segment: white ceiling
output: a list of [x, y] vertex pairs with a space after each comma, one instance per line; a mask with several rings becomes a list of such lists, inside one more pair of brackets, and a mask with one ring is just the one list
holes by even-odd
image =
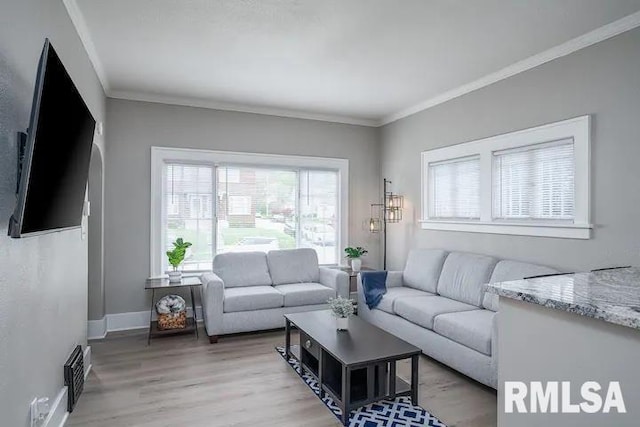
[[640, 0], [266, 0], [64, 0], [109, 96], [187, 104], [369, 124], [375, 124], [455, 89], [640, 10]]

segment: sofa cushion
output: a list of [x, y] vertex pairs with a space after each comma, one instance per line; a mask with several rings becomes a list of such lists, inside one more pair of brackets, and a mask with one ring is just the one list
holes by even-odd
[[438, 282], [437, 293], [445, 297], [480, 307], [482, 303], [482, 299], [484, 295], [485, 284], [488, 283], [490, 277], [497, 260], [491, 257], [476, 254], [455, 252], [449, 254], [444, 263], [440, 277]]
[[262, 252], [245, 252], [241, 253], [222, 253], [215, 256], [213, 260], [213, 272], [223, 280], [225, 288], [253, 286], [260, 286], [271, 285], [272, 283], [268, 268], [266, 254]]
[[428, 329], [433, 329], [434, 320], [438, 315], [448, 313], [474, 310], [478, 310], [477, 307], [447, 298], [439, 296], [420, 296], [418, 297], [408, 297], [398, 298], [394, 304], [394, 310], [396, 314], [413, 323]]
[[403, 274], [403, 281], [405, 286], [433, 293], [436, 293], [438, 280], [445, 260], [448, 254], [446, 251], [434, 249], [414, 249], [409, 253]]
[[320, 304], [325, 304], [329, 298], [336, 297], [336, 291], [333, 289], [322, 285], [318, 283], [296, 283], [292, 284], [277, 285], [273, 287], [284, 296], [284, 307]]
[[390, 314], [395, 314], [394, 308], [395, 302], [398, 298], [407, 297], [430, 296], [434, 296], [434, 294], [407, 287], [390, 287], [385, 294], [376, 308], [382, 311], [386, 312]]
[[317, 254], [314, 249], [308, 248], [300, 248], [302, 249], [282, 250], [273, 250], [268, 252], [267, 259], [270, 273], [274, 285], [297, 283], [319, 282], [319, 267]]
[[438, 315], [435, 319], [433, 328], [435, 332], [465, 346], [487, 355], [491, 355], [491, 341], [492, 321], [496, 313], [488, 310], [473, 310], [468, 311], [444, 314]]
[[[532, 276], [559, 273], [554, 269], [545, 266], [509, 260], [502, 260], [497, 263], [490, 278], [490, 283], [500, 282], [523, 279]], [[498, 295], [485, 292], [483, 300], [483, 307], [493, 311], [498, 311]]]
[[224, 293], [224, 304], [223, 306], [224, 312], [232, 312], [249, 311], [282, 307], [284, 302], [284, 298], [283, 294], [279, 292], [271, 286], [249, 286], [247, 287], [241, 287], [225, 288]]

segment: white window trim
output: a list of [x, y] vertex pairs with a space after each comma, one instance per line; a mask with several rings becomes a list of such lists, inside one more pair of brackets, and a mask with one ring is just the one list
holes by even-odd
[[[422, 217], [420, 221], [422, 229], [549, 237], [580, 239], [589, 239], [592, 227], [590, 213], [590, 156], [591, 118], [587, 115], [550, 124], [455, 145], [422, 152], [421, 156], [422, 176]], [[548, 142], [571, 137], [574, 141], [575, 171], [575, 217], [573, 222], [535, 221], [525, 220], [521, 221], [493, 219], [492, 215], [493, 193], [492, 178], [493, 152]], [[427, 168], [430, 163], [471, 156], [480, 155], [480, 220], [442, 220], [429, 218], [429, 178]]]
[[165, 207], [162, 202], [163, 187], [165, 183], [163, 165], [168, 162], [183, 162], [191, 164], [200, 164], [216, 166], [222, 166], [230, 164], [242, 164], [256, 166], [271, 166], [289, 168], [294, 170], [305, 169], [334, 170], [338, 172], [338, 184], [339, 190], [338, 205], [339, 218], [338, 237], [339, 247], [347, 247], [349, 240], [349, 200], [348, 196], [349, 186], [349, 159], [285, 155], [234, 152], [179, 148], [161, 147], [152, 146], [151, 151], [151, 190], [150, 237], [150, 277], [157, 277], [163, 275], [162, 266], [162, 258], [164, 254], [161, 246], [164, 239], [163, 220]]

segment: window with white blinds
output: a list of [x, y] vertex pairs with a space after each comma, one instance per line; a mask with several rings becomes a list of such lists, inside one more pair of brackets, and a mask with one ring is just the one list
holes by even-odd
[[315, 170], [300, 171], [299, 181], [300, 185], [299, 192], [299, 221], [297, 225], [299, 230], [299, 245], [303, 247], [312, 247], [317, 252], [320, 264], [339, 264], [342, 248], [338, 247], [339, 206], [338, 175], [335, 171]]
[[[155, 147], [152, 151], [152, 237], [151, 276], [157, 276], [169, 270], [166, 253], [178, 237], [192, 243], [180, 268], [186, 272], [211, 270], [213, 257], [218, 253], [229, 252], [264, 251], [305, 247], [315, 249], [320, 264], [336, 264], [340, 262], [341, 248], [347, 245], [346, 224], [347, 162], [341, 159], [322, 159], [291, 156], [266, 156], [209, 152], [205, 153]], [[237, 160], [239, 163], [220, 163], [224, 159]], [[255, 160], [255, 165], [248, 164], [248, 160]], [[269, 162], [283, 162], [282, 166]]]
[[218, 231], [216, 253], [258, 251], [266, 252], [276, 249], [292, 249], [298, 246], [295, 237], [285, 231], [286, 227], [296, 221], [297, 215], [296, 205], [298, 182], [298, 171], [287, 169], [229, 165], [218, 167], [217, 194], [217, 227]]
[[493, 176], [493, 192], [494, 196], [493, 217], [501, 219], [571, 220], [574, 216], [575, 194], [574, 181], [575, 177], [574, 156], [574, 145], [572, 140], [563, 140], [554, 142], [493, 152], [494, 171]]
[[480, 215], [480, 160], [478, 156], [434, 163], [428, 165], [428, 172], [430, 176], [430, 186], [429, 203], [431, 211], [429, 217], [441, 219], [479, 219]]
[[422, 152], [422, 218], [420, 222], [423, 229], [523, 235], [529, 236], [589, 239], [591, 235], [590, 206], [590, 116], [576, 118], [501, 135]]
[[[165, 180], [163, 199], [165, 208], [164, 213], [164, 237], [162, 254], [173, 248], [172, 242], [181, 237], [185, 240], [191, 242], [192, 246], [188, 249], [182, 267], [186, 271], [207, 270], [211, 268], [211, 262], [213, 255], [213, 217], [214, 207], [213, 178], [214, 168], [210, 166], [193, 164], [173, 163], [166, 163]], [[168, 269], [167, 257], [163, 257], [163, 272]]]

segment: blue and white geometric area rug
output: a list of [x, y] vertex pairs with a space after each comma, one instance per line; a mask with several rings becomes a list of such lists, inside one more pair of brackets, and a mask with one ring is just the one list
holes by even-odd
[[[365, 406], [351, 412], [348, 427], [421, 427], [425, 426], [434, 427], [445, 427], [447, 426], [421, 407], [412, 405], [409, 397], [399, 397], [394, 400], [383, 400]], [[302, 376], [299, 363], [296, 359], [291, 358], [286, 362], [298, 373], [308, 386], [336, 416], [340, 421], [342, 411], [329, 395], [325, 393], [320, 397], [320, 388], [316, 380], [306, 372]], [[275, 347], [279, 354], [286, 359], [283, 347]]]

